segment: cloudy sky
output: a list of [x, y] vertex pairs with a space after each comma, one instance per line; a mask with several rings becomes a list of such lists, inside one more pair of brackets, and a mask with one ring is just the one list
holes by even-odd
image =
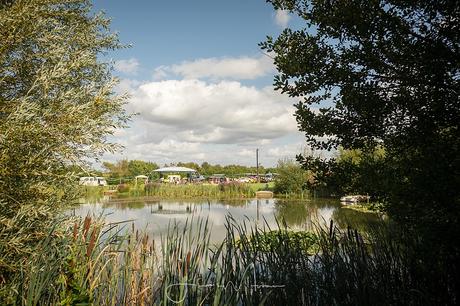
[[210, 0], [188, 1], [103, 1], [95, 0], [95, 9], [104, 11], [112, 20], [112, 29], [118, 33], [123, 43], [132, 44], [131, 48], [121, 50], [108, 54], [115, 63], [115, 74], [121, 79], [117, 91], [130, 93], [127, 111], [138, 114], [130, 124], [130, 128], [116, 132], [115, 140], [126, 147], [122, 153], [104, 156], [105, 160], [115, 161], [123, 158], [148, 160], [161, 164], [183, 161], [254, 165], [256, 147], [260, 150], [260, 163], [265, 166], [274, 166], [280, 158], [293, 157], [300, 152], [304, 143], [302, 134], [297, 131], [293, 105], [296, 101], [273, 90], [272, 81], [276, 72], [271, 58], [260, 50], [258, 44], [268, 35], [276, 36], [286, 27], [295, 27], [298, 21], [284, 11], [276, 11], [263, 0], [240, 0], [224, 1]]

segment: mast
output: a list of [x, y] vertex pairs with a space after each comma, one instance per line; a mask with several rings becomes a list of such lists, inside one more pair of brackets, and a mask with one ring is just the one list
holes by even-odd
[[259, 150], [257, 147], [256, 152], [256, 162], [257, 176], [257, 180], [258, 184], [260, 182], [259, 175], [259, 167], [258, 156]]

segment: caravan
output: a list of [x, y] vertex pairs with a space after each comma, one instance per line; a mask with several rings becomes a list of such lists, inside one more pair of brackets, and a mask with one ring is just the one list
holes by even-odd
[[101, 177], [81, 177], [79, 181], [79, 185], [88, 186], [106, 186], [107, 184], [105, 178]]

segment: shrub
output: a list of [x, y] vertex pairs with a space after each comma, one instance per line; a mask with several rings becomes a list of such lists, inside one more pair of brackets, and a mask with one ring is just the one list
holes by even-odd
[[156, 190], [157, 190], [161, 187], [161, 183], [156, 183], [150, 182], [146, 184], [145, 185], [144, 190], [148, 195], [152, 193]]
[[117, 185], [117, 191], [121, 193], [125, 193], [130, 191], [130, 186], [128, 184], [125, 183]]
[[249, 194], [253, 194], [253, 190], [250, 188], [248, 184], [238, 183], [240, 182], [230, 181], [232, 182], [225, 183], [221, 183], [217, 186], [221, 192], [237, 195], [243, 195], [245, 196]]
[[274, 192], [281, 194], [300, 194], [306, 190], [306, 186], [309, 178], [308, 172], [301, 168], [300, 164], [293, 160], [287, 159], [278, 161], [277, 169], [277, 175], [275, 181]]

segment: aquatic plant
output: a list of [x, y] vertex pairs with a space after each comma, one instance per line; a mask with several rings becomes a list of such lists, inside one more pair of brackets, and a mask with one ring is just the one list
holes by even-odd
[[124, 224], [105, 224], [88, 217], [69, 226], [65, 235], [57, 237], [51, 232], [33, 252], [29, 262], [14, 281], [16, 288], [4, 302], [27, 305], [48, 304], [75, 304], [116, 305], [120, 304], [143, 305], [159, 304], [170, 305], [259, 305], [325, 305], [454, 304], [459, 294], [451, 280], [455, 277], [442, 253], [438, 258], [429, 258], [420, 253], [420, 241], [385, 223], [375, 227], [364, 233], [351, 229], [341, 231], [332, 222], [328, 228], [317, 226], [314, 233], [292, 233], [282, 222], [272, 229], [266, 224], [257, 226], [235, 220], [229, 215], [226, 224], [227, 234], [223, 242], [215, 245], [210, 242], [211, 226], [206, 220], [188, 220], [185, 224], [171, 223], [166, 234], [158, 241]]
[[145, 195], [163, 198], [213, 198], [217, 199], [230, 198], [252, 198], [255, 196], [255, 192], [246, 184], [232, 183], [216, 185], [206, 184], [192, 184], [178, 185], [154, 183], [148, 183], [145, 188]]

